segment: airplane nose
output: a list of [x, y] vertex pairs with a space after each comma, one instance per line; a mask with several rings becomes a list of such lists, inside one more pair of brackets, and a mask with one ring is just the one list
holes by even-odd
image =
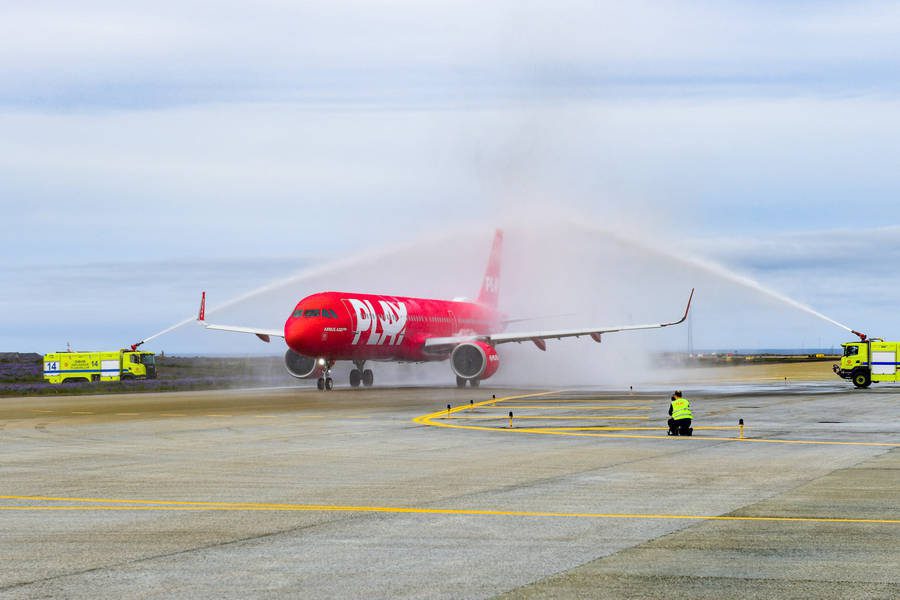
[[292, 318], [287, 322], [285, 329], [285, 340], [288, 346], [294, 350], [302, 353], [302, 349], [306, 345], [308, 329], [300, 319]]

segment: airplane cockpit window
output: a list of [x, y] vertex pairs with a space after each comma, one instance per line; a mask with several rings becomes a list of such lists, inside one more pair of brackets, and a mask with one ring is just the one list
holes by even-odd
[[308, 317], [317, 317], [321, 314], [319, 309], [307, 309], [303, 311], [303, 315], [305, 318]]
[[304, 312], [300, 309], [296, 309], [298, 310], [293, 311], [292, 316], [294, 318], [298, 318], [302, 317], [302, 313]]
[[322, 312], [322, 316], [326, 318], [333, 319], [338, 319], [337, 315], [335, 311], [331, 309], [323, 309]]

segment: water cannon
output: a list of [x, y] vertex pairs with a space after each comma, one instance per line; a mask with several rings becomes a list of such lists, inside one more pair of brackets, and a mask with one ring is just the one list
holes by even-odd
[[854, 334], [860, 338], [861, 342], [866, 342], [868, 338], [869, 337], [865, 334], [852, 329], [849, 331]]
[[137, 351], [138, 347], [144, 344], [145, 340], [140, 341], [140, 342], [130, 345], [131, 351]]

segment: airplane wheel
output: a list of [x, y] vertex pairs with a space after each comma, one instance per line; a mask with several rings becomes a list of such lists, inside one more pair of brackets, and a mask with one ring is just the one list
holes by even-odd
[[320, 390], [324, 390], [325, 388], [325, 379], [320, 377], [317, 381], [317, 389]]
[[361, 372], [357, 369], [350, 370], [349, 380], [351, 387], [356, 388], [360, 386], [362, 380], [362, 376]]
[[326, 391], [327, 390], [332, 390], [334, 386], [333, 379], [329, 377], [325, 379], [325, 383], [324, 383]]
[[459, 376], [457, 376], [456, 379], [456, 383], [458, 388], [464, 388], [466, 385], [466, 379]]
[[469, 381], [472, 388], [478, 388], [480, 384], [480, 380], [476, 379], [473, 379]]
[[374, 382], [374, 372], [370, 369], [365, 369], [362, 373], [362, 382], [365, 387], [371, 387]]

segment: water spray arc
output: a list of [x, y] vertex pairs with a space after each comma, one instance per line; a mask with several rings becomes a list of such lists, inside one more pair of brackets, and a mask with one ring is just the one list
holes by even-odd
[[[211, 309], [206, 310], [206, 314], [212, 314], [263, 294], [325, 274], [340, 269], [367, 263], [375, 263], [392, 254], [415, 246], [416, 241], [387, 248], [380, 251], [369, 252], [362, 258], [356, 256], [349, 258], [333, 261], [326, 264], [302, 270], [287, 277], [265, 284], [250, 291], [239, 295], [218, 305]], [[137, 348], [143, 344], [197, 321], [197, 315], [193, 314], [131, 345], [132, 348]]]
[[751, 290], [808, 314], [829, 323], [857, 336], [863, 341], [867, 340], [867, 335], [857, 331], [846, 325], [790, 297], [771, 289], [748, 277], [734, 272], [717, 263], [694, 256], [678, 254], [672, 252], [612, 231], [591, 227], [595, 231], [609, 236], [619, 242], [628, 245], [669, 258], [711, 274]]

